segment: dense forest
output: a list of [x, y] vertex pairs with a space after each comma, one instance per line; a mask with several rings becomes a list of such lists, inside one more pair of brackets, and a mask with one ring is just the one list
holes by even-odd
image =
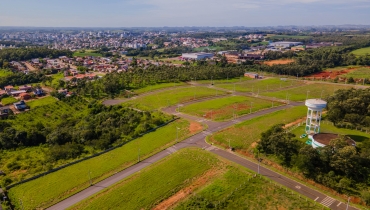
[[30, 48], [12, 48], [0, 50], [0, 67], [6, 68], [9, 67], [9, 62], [14, 61], [20, 61], [29, 60], [35, 58], [43, 58], [47, 57], [52, 58], [56, 58], [60, 56], [66, 56], [70, 57], [72, 56], [72, 52], [68, 50], [61, 50], [49, 49], [45, 47], [34, 47]]
[[328, 98], [328, 109], [327, 118], [334, 123], [337, 127], [357, 128], [370, 127], [370, 89], [357, 89], [339, 90], [333, 95]]
[[48, 154], [50, 161], [55, 161], [61, 159], [77, 158], [84, 150], [84, 146], [87, 145], [99, 150], [106, 149], [117, 143], [126, 142], [172, 119], [173, 118], [158, 112], [141, 112], [120, 106], [111, 106], [107, 107], [96, 101], [87, 102], [82, 98], [77, 96], [73, 96], [62, 99], [54, 104], [38, 107], [28, 112], [21, 115], [9, 116], [7, 120], [2, 120], [0, 126], [0, 149], [12, 149], [22, 147], [37, 146], [41, 144], [46, 144], [51, 147], [50, 154]]
[[257, 148], [258, 151], [267, 155], [275, 155], [281, 162], [281, 164], [291, 169], [300, 171], [304, 176], [344, 194], [351, 195], [360, 196], [364, 202], [368, 205], [370, 204], [370, 195], [369, 191], [370, 183], [370, 142], [362, 142], [359, 147], [349, 146], [343, 136], [331, 141], [329, 146], [314, 149], [311, 145], [306, 145], [301, 141], [295, 140], [295, 135], [288, 132], [284, 129], [282, 123], [272, 127], [267, 131], [261, 134], [261, 138]]

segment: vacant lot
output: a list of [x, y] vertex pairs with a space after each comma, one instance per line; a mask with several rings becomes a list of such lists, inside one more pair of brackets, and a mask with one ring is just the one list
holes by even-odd
[[[172, 145], [176, 142], [176, 127], [180, 127], [179, 137], [180, 141], [196, 131], [190, 131], [190, 122], [183, 120], [179, 120], [157, 130], [147, 134], [142, 137], [128, 143], [123, 146], [102, 155], [89, 159], [26, 183], [17, 186], [9, 190], [9, 198], [14, 201], [22, 198], [24, 209], [28, 209], [45, 208], [71, 195], [84, 189], [89, 186], [89, 174], [91, 171], [91, 177], [94, 184], [103, 179], [136, 163], [138, 158], [138, 152], [140, 148], [140, 156], [142, 160]], [[14, 202], [16, 209], [21, 209], [18, 202]]]
[[6, 106], [4, 105], [9, 105], [14, 103], [18, 101], [18, 100], [13, 97], [9, 96], [11, 97], [7, 97], [2, 99], [1, 100], [2, 105]]
[[306, 201], [306, 198], [301, 197], [274, 184], [264, 178], [252, 178], [254, 173], [248, 170], [230, 163], [219, 160], [212, 154], [195, 148], [188, 148], [180, 151], [153, 165], [117, 184], [75, 205], [70, 209], [181, 209], [239, 209], [244, 206], [247, 209], [324, 209], [319, 205], [315, 205], [313, 201]]
[[161, 83], [157, 84], [149, 85], [143, 88], [137, 89], [132, 90], [132, 92], [136, 94], [140, 94], [153, 91], [156, 90], [168, 88], [172, 87], [176, 87], [188, 85], [185, 83], [179, 82], [181, 83]]
[[246, 150], [251, 147], [252, 144], [260, 138], [260, 134], [268, 129], [273, 125], [280, 123], [289, 123], [306, 115], [307, 109], [305, 106], [300, 106], [298, 107], [290, 108], [272, 113], [249, 120], [218, 132], [211, 136], [209, 140], [213, 143], [220, 145], [228, 149], [229, 140], [231, 147], [240, 150]]
[[202, 98], [207, 97], [226, 94], [226, 92], [221, 91], [208, 88], [204, 87], [187, 87], [185, 88], [180, 88], [176, 89], [168, 90], [155, 94], [136, 98], [136, 99], [123, 103], [125, 105], [143, 110], [153, 110], [162, 108], [168, 106], [186, 102]]
[[285, 88], [293, 87], [295, 86], [305, 84], [301, 81], [291, 80], [282, 80], [278, 78], [268, 78], [266, 79], [259, 80], [255, 79], [247, 82], [235, 84], [216, 84], [216, 86], [230, 90], [234, 91], [233, 90], [241, 92], [247, 92], [260, 93], [273, 90], [277, 90]]
[[[272, 107], [272, 102], [270, 101], [260, 99], [256, 98], [241, 96], [230, 96], [230, 97], [215, 99], [207, 101], [197, 103], [181, 108], [181, 112], [184, 112], [189, 114], [207, 118], [215, 120], [223, 120], [232, 119], [235, 114], [235, 117], [257, 111], [261, 109], [264, 109]], [[274, 107], [282, 104], [275, 102]]]
[[355, 79], [355, 80], [357, 79], [361, 79], [361, 80], [366, 78], [369, 79], [370, 77], [370, 67], [360, 67], [362, 68], [358, 68], [344, 75], [342, 75], [342, 77], [346, 77], [347, 78], [351, 77]]
[[263, 63], [270, 66], [274, 65], [281, 64], [287, 64], [295, 62], [295, 60], [291, 59], [284, 59], [282, 60], [274, 60], [266, 61]]
[[370, 55], [370, 47], [366, 47], [368, 48], [363, 48], [352, 51], [352, 53], [359, 56], [364, 55]]
[[[249, 77], [239, 76], [241, 77], [233, 78], [224, 79], [216, 80], [196, 80], [196, 81], [197, 83], [206, 84], [212, 84], [212, 81], [214, 85], [226, 83], [234, 83], [241, 82], [250, 81], [253, 79]], [[191, 80], [194, 82], [195, 80]]]
[[218, 165], [219, 161], [216, 157], [199, 149], [184, 149], [172, 155], [158, 163], [145, 169], [129, 178], [111, 187], [96, 195], [91, 197], [72, 208], [73, 209], [151, 209], [156, 202], [168, 197], [190, 183], [193, 177], [197, 177], [204, 173], [208, 170]]
[[290, 89], [286, 90], [279, 91], [273, 92], [268, 92], [261, 94], [265, 96], [266, 96], [279, 98], [284, 100], [288, 98], [289, 100], [296, 101], [303, 101], [307, 99], [305, 98], [325, 98], [328, 96], [332, 95], [336, 90], [341, 89], [347, 89], [355, 86], [348, 86], [332, 84], [309, 84], [311, 85], [307, 85]]
[[47, 96], [47, 97], [37, 99], [30, 101], [26, 103], [31, 109], [35, 108], [39, 106], [42, 106], [54, 103], [58, 100], [56, 99], [55, 98], [51, 96]]

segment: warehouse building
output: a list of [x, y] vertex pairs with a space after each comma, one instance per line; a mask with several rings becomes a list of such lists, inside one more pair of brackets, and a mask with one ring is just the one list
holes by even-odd
[[186, 60], [191, 59], [196, 60], [200, 60], [204, 59], [211, 58], [214, 56], [213, 53], [209, 53], [201, 52], [199, 53], [183, 53], [181, 57], [182, 59]]
[[301, 45], [304, 43], [300, 42], [272, 42], [274, 43], [270, 43], [269, 46], [271, 46], [281, 48], [289, 48], [295, 46]]

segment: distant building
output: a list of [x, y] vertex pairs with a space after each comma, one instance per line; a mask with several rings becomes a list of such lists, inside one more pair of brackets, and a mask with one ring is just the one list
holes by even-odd
[[27, 107], [24, 101], [21, 101], [13, 104], [15, 108], [15, 109], [19, 110], [23, 110], [27, 108]]
[[269, 46], [284, 48], [289, 48], [295, 46], [304, 44], [301, 42], [272, 42], [274, 43], [270, 43]]
[[214, 56], [213, 53], [209, 53], [202, 52], [198, 53], [183, 53], [181, 57], [183, 58], [181, 59], [189, 59], [200, 60], [204, 59], [211, 58]]

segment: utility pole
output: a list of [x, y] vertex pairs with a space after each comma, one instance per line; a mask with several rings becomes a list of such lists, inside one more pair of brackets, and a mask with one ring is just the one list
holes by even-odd
[[230, 139], [228, 139], [229, 143], [229, 148], [231, 151], [231, 146]]
[[322, 99], [322, 97], [324, 90], [322, 90], [321, 93], [320, 99]]
[[308, 93], [311, 91], [307, 90], [306, 99], [307, 101], [308, 97]]
[[252, 108], [253, 102], [251, 102], [250, 113], [252, 113]]
[[140, 148], [138, 148], [138, 162], [140, 162]]

